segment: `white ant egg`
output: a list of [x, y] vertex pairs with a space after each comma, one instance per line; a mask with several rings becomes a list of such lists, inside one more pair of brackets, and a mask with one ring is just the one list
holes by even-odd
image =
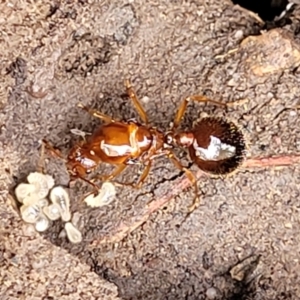
[[48, 218], [43, 214], [41, 213], [35, 223], [35, 227], [36, 231], [41, 232], [45, 231], [49, 228], [50, 224], [50, 222]]
[[35, 172], [31, 172], [27, 177], [28, 182], [33, 185], [34, 185], [36, 189], [35, 193], [36, 193], [39, 199], [45, 198], [48, 194], [50, 189], [54, 186], [54, 178], [49, 175], [45, 175], [41, 173]]
[[20, 183], [15, 189], [15, 194], [17, 199], [20, 203], [24, 203], [24, 199], [28, 198], [29, 197], [30, 199], [30, 195], [35, 192], [35, 186], [32, 184], [24, 183]]
[[71, 219], [70, 206], [70, 201], [69, 196], [67, 192], [63, 187], [59, 186], [52, 188], [50, 195], [50, 199], [54, 205], [55, 203], [59, 208], [60, 213], [62, 220], [66, 222], [70, 220]]
[[26, 205], [22, 205], [20, 209], [21, 216], [24, 221], [28, 223], [35, 223], [37, 220], [41, 212], [40, 207], [36, 205], [32, 205], [28, 206]]
[[56, 204], [52, 204], [48, 206], [45, 206], [43, 209], [44, 214], [51, 220], [55, 220], [59, 219], [61, 215], [60, 213], [60, 209], [58, 205]]
[[65, 228], [67, 235], [67, 236], [70, 242], [75, 243], [80, 243], [82, 240], [82, 235], [80, 231], [70, 222], [68, 222], [65, 224]]

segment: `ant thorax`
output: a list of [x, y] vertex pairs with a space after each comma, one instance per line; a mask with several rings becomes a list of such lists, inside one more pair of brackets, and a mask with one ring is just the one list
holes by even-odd
[[210, 142], [207, 148], [203, 148], [199, 146], [196, 139], [194, 139], [193, 146], [195, 150], [195, 155], [201, 159], [204, 160], [217, 161], [227, 159], [233, 157], [236, 153], [236, 147], [233, 146], [222, 142], [219, 138], [216, 137], [211, 135], [210, 138]]

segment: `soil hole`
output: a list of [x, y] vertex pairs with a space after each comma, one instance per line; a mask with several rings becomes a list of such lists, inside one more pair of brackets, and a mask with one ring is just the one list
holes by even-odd
[[267, 21], [273, 21], [276, 16], [279, 17], [281, 13], [285, 10], [289, 2], [288, 0], [232, 0], [233, 3], [241, 6], [258, 14], [262, 20]]

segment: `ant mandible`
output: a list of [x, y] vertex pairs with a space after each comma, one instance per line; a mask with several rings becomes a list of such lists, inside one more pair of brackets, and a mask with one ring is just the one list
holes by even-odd
[[[191, 159], [203, 171], [211, 174], [220, 175], [229, 174], [239, 167], [245, 155], [245, 141], [242, 132], [234, 123], [215, 117], [208, 117], [201, 120], [189, 131], [179, 132], [178, 128], [185, 113], [187, 106], [190, 101], [206, 103], [227, 107], [227, 104], [212, 100], [204, 96], [194, 95], [185, 98], [179, 107], [174, 119], [172, 128], [167, 132], [163, 132], [149, 125], [148, 117], [139, 100], [136, 93], [129, 80], [125, 80], [125, 86], [129, 97], [132, 101], [143, 123], [139, 123], [135, 120], [119, 121], [94, 109], [90, 109], [79, 103], [78, 106], [93, 116], [104, 121], [89, 138], [80, 142], [71, 149], [66, 159], [44, 139], [44, 144], [58, 156], [64, 159], [71, 180], [79, 178], [89, 183], [98, 191], [100, 189], [95, 185], [94, 180], [111, 181], [123, 172], [128, 165], [141, 164], [145, 167], [137, 183], [121, 183], [125, 185], [129, 185], [134, 188], [140, 188], [148, 175], [154, 159], [161, 156], [167, 156], [180, 171], [184, 171], [194, 187], [195, 191], [195, 200], [188, 210], [193, 211], [199, 202], [198, 188], [195, 175], [189, 169], [185, 168], [174, 154], [173, 149], [179, 147], [187, 149]], [[108, 163], [116, 166], [115, 170], [109, 175], [104, 175], [95, 174], [90, 181], [85, 177], [97, 168], [102, 162]]]

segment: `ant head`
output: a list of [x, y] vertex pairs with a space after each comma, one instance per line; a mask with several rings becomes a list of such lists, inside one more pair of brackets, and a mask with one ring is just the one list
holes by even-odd
[[91, 173], [91, 169], [92, 169], [90, 165], [87, 165], [87, 159], [84, 153], [84, 151], [80, 145], [76, 145], [76, 146], [72, 148], [68, 156], [67, 162], [66, 164], [67, 170], [71, 178], [74, 178], [83, 177], [90, 173]]
[[209, 117], [200, 120], [192, 130], [194, 136], [194, 140], [188, 149], [192, 161], [197, 164], [200, 169], [210, 174], [221, 175], [229, 174], [238, 168], [244, 160], [246, 152], [246, 145], [244, 137], [241, 131], [234, 123], [218, 118]]

